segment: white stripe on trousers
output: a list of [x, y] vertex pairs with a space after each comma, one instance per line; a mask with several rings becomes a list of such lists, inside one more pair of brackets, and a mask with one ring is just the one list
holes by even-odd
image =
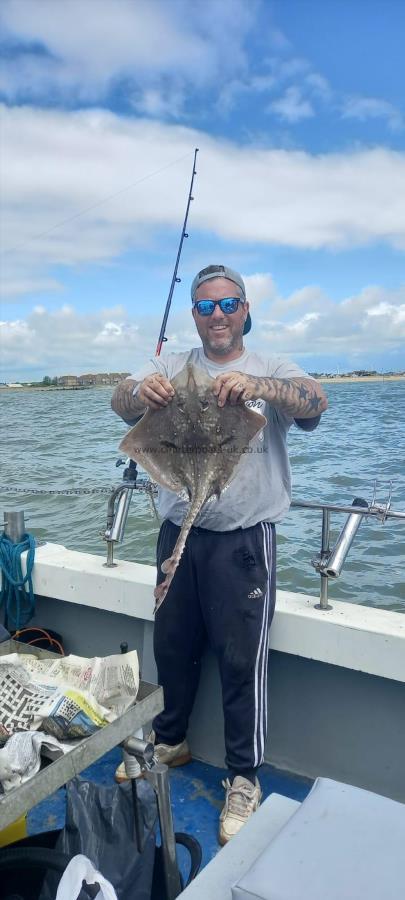
[[270, 523], [262, 523], [264, 557], [268, 575], [267, 582], [267, 588], [264, 600], [261, 630], [255, 668], [254, 694], [255, 704], [254, 747], [254, 757], [253, 766], [257, 767], [262, 763], [267, 727], [267, 664], [269, 640], [269, 631], [268, 622], [271, 587], [272, 555], [272, 532]]

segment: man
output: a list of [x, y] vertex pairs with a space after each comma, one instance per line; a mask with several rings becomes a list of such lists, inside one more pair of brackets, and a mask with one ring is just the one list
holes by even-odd
[[[191, 759], [186, 737], [187, 727], [199, 680], [201, 658], [207, 638], [218, 658], [222, 687], [225, 730], [226, 760], [230, 775], [224, 783], [226, 797], [220, 820], [219, 840], [223, 845], [237, 832], [261, 803], [261, 790], [256, 773], [263, 759], [267, 725], [267, 674], [268, 634], [275, 603], [275, 525], [290, 508], [291, 484], [286, 439], [289, 427], [295, 422], [302, 430], [314, 430], [328, 402], [321, 386], [296, 365], [277, 357], [264, 358], [244, 348], [243, 336], [250, 331], [251, 321], [244, 283], [240, 274], [225, 266], [211, 265], [199, 272], [191, 286], [192, 315], [203, 346], [186, 353], [169, 354], [166, 359], [157, 358], [139, 372], [119, 384], [112, 399], [112, 408], [128, 423], [133, 424], [148, 407], [155, 409], [169, 405], [174, 393], [171, 382], [188, 360], [216, 379], [212, 388], [220, 406], [244, 402], [267, 417], [267, 426], [252, 442], [237, 475], [219, 498], [207, 502], [197, 518], [167, 596], [155, 618], [154, 647], [159, 682], [164, 688], [165, 710], [154, 719], [152, 736], [159, 759], [172, 766], [183, 764]], [[158, 537], [157, 552], [158, 583], [164, 579], [160, 566], [171, 555], [188, 503], [181, 495], [163, 489], [159, 491], [159, 509], [164, 520]]]

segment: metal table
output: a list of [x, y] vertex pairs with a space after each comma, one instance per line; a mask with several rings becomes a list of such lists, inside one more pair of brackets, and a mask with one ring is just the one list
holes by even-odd
[[[136, 704], [111, 723], [103, 727], [92, 735], [79, 741], [67, 754], [50, 763], [25, 783], [0, 796], [0, 829], [6, 828], [38, 803], [53, 793], [59, 788], [109, 751], [127, 739], [163, 709], [163, 691], [161, 687], [141, 681], [139, 687]], [[23, 654], [28, 652], [42, 658], [57, 655], [52, 653], [12, 641], [6, 641], [0, 645], [0, 655], [16, 652]]]
[[[169, 782], [167, 765], [157, 762], [153, 756], [153, 745], [132, 736], [164, 708], [163, 690], [160, 686], [140, 681], [136, 703], [113, 722], [101, 728], [91, 736], [78, 741], [68, 753], [49, 764], [26, 782], [0, 797], [0, 830], [11, 824], [42, 800], [50, 795], [114, 747], [123, 744], [128, 753], [138, 759], [145, 778], [151, 785], [156, 795], [161, 837], [164, 876], [167, 900], [176, 900], [182, 889], [176, 851], [176, 844], [171, 807]], [[22, 654], [31, 653], [40, 658], [58, 656], [56, 654], [10, 640], [0, 644], [0, 655], [16, 652]], [[138, 815], [136, 777], [131, 780], [135, 822]]]

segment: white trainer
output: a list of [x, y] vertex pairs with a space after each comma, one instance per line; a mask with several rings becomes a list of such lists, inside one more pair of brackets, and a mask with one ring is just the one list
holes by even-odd
[[187, 741], [185, 740], [176, 745], [167, 745], [163, 743], [156, 744], [155, 741], [156, 737], [154, 731], [151, 732], [147, 739], [154, 744], [154, 756], [157, 762], [166, 764], [169, 767], [175, 767], [183, 765], [191, 761], [192, 758]]
[[[153, 730], [146, 739], [154, 744], [154, 756], [157, 762], [164, 763], [170, 767], [175, 767], [184, 765], [192, 760], [188, 744], [186, 740], [177, 745], [172, 746], [161, 743], [155, 745], [155, 735]], [[119, 783], [129, 780], [125, 768], [125, 764], [123, 761], [117, 768], [115, 774], [115, 780]]]
[[236, 776], [231, 785], [228, 779], [222, 783], [226, 791], [225, 804], [220, 816], [219, 843], [224, 846], [243, 826], [254, 812], [258, 809], [262, 797], [262, 793], [258, 779], [255, 780], [255, 785], [250, 781], [242, 776]]

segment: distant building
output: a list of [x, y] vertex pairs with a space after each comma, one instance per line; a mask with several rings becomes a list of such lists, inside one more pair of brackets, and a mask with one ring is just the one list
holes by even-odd
[[79, 385], [110, 385], [118, 383], [129, 375], [131, 373], [90, 373], [77, 376]]
[[77, 376], [71, 375], [67, 375], [63, 376], [59, 376], [57, 379], [57, 386], [70, 387], [78, 385], [78, 380]]
[[122, 373], [110, 373], [110, 383], [112, 384], [116, 384], [123, 380], [131, 374], [129, 373], [126, 372]]
[[[58, 386], [65, 387], [101, 385], [112, 385], [117, 384], [122, 380], [126, 378], [130, 373], [115, 373], [86, 373], [78, 376], [72, 375], [65, 375], [57, 377], [55, 380]], [[20, 384], [10, 384], [9, 387], [20, 387]]]

